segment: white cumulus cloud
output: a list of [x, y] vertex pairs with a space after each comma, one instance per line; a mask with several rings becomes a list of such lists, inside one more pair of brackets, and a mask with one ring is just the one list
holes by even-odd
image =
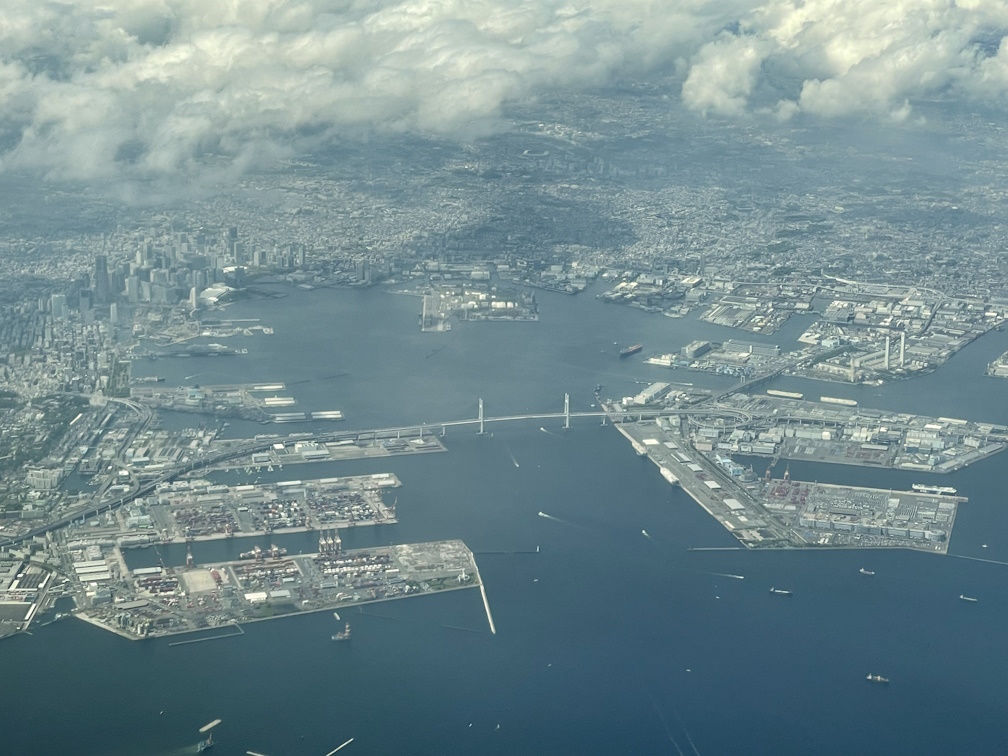
[[108, 182], [196, 176], [206, 169], [208, 155], [237, 171], [261, 158], [304, 149], [350, 133], [399, 132], [471, 138], [502, 128], [503, 107], [547, 92], [576, 90], [677, 72], [684, 105], [711, 116], [739, 117], [754, 112], [831, 118], [860, 113], [889, 119], [905, 117], [916, 98], [942, 96], [955, 103], [974, 100], [1003, 105], [1008, 89], [1008, 3], [998, 0], [442, 0], [6, 0], [0, 18], [0, 171], [28, 169], [56, 179]]

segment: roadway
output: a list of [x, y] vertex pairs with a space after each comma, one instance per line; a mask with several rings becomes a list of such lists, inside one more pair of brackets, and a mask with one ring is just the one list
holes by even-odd
[[[646, 409], [612, 412], [604, 410], [566, 413], [562, 412], [532, 413], [425, 423], [378, 429], [332, 432], [299, 437], [297, 441], [331, 443], [344, 440], [386, 439], [423, 434], [437, 428], [443, 429], [514, 422], [565, 420], [590, 418], [607, 419], [613, 422], [627, 422], [647, 418], [698, 415], [728, 419], [738, 424], [750, 423], [754, 418], [751, 414], [734, 408], [700, 405], [692, 408], [680, 409]], [[202, 469], [270, 450], [278, 436], [237, 445], [190, 461], [144, 482], [136, 481], [138, 472], [126, 464], [134, 481], [130, 489], [117, 495], [112, 499], [90, 504], [68, 513], [15, 537], [0, 539], [0, 547], [7, 547], [66, 526], [75, 521], [84, 520], [118, 508], [137, 499], [155, 492], [159, 486]], [[149, 410], [130, 400], [111, 400], [126, 406], [139, 414], [140, 424], [131, 437], [135, 436], [150, 424], [152, 416]]]

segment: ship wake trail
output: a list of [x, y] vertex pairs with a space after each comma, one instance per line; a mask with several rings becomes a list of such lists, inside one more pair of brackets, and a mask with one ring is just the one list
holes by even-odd
[[546, 513], [542, 511], [538, 511], [538, 516], [552, 521], [561, 522], [567, 524], [572, 524], [567, 521], [555, 516]]
[[679, 755], [680, 756], [685, 756], [685, 754], [675, 740], [668, 726], [668, 723], [654, 698], [652, 696], [652, 704], [661, 721], [667, 736]]
[[557, 434], [550, 431], [544, 427], [540, 425], [540, 431], [545, 433], [549, 435], [557, 435]]
[[326, 756], [331, 756], [344, 748], [354, 741], [354, 738], [351, 738], [345, 742], [328, 753]]
[[961, 559], [991, 564], [995, 564], [1004, 566], [1008, 566], [1008, 562], [969, 556], [956, 554], [948, 554], [948, 556]]
[[674, 706], [672, 706], [672, 712], [677, 722], [681, 728], [695, 756], [700, 756], [699, 752], [682, 720], [678, 714]]
[[505, 448], [515, 468], [519, 468], [520, 467], [518, 462], [508, 446], [505, 445]]
[[709, 575], [740, 580], [744, 580], [746, 576], [740, 575], [727, 573], [723, 573], [710, 571], [706, 571], [698, 570], [697, 572], [700, 574], [704, 574]]

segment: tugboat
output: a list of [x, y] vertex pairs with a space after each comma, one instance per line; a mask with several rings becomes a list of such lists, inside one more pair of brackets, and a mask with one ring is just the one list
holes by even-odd
[[351, 631], [349, 621], [345, 625], [345, 629], [331, 636], [333, 641], [349, 641], [351, 638]]
[[215, 719], [215, 720], [200, 728], [199, 733], [202, 734], [206, 733], [206, 738], [197, 744], [197, 753], [202, 753], [213, 748], [215, 744], [212, 734], [213, 728], [220, 724], [222, 720], [220, 719]]
[[875, 674], [868, 674], [866, 679], [869, 681], [882, 684], [887, 684], [890, 682], [888, 678]]

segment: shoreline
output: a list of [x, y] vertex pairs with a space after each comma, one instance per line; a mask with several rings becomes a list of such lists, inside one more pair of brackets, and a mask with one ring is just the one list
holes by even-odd
[[[70, 614], [104, 631], [111, 632], [130, 641], [145, 641], [166, 639], [230, 628], [241, 628], [245, 625], [314, 614], [321, 612], [337, 611], [341, 608], [349, 608], [428, 596], [455, 591], [484, 587], [478, 575], [478, 569], [473, 569], [477, 574], [477, 583], [447, 587], [432, 591], [349, 602], [335, 603], [329, 606], [303, 610], [269, 616], [244, 619], [205, 628], [195, 628], [172, 632], [162, 632], [140, 636], [111, 625], [107, 625], [83, 612]], [[236, 632], [214, 637], [184, 641], [180, 644], [173, 643], [168, 645], [185, 645], [189, 643], [224, 639], [244, 635], [244, 632]]]

